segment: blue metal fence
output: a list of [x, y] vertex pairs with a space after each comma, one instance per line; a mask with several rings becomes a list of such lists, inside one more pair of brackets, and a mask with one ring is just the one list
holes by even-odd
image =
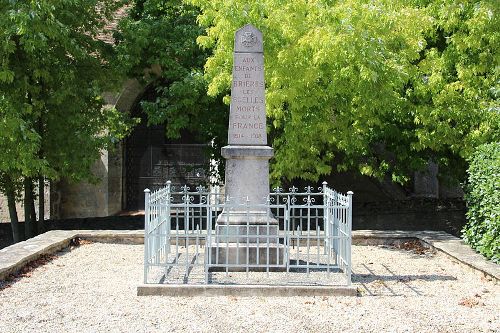
[[[145, 228], [144, 283], [216, 283], [259, 284], [350, 285], [351, 275], [352, 192], [341, 194], [328, 187], [326, 183], [320, 188], [307, 187], [302, 191], [294, 187], [285, 192], [280, 188], [274, 189], [265, 200], [265, 204], [235, 204], [221, 192], [219, 187], [204, 188], [200, 186], [193, 190], [186, 186], [175, 190], [168, 181], [165, 187], [152, 192], [145, 190]], [[267, 217], [257, 225], [251, 222], [253, 213], [265, 211]], [[239, 214], [244, 222], [235, 227], [228, 222], [233, 214]]]

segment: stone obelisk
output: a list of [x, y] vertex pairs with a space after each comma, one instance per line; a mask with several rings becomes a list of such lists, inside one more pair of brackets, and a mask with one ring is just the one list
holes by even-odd
[[[263, 45], [262, 33], [255, 27], [249, 24], [235, 32], [234, 49], [233, 78], [232, 82], [228, 138], [228, 146], [222, 147], [222, 155], [226, 160], [225, 183], [225, 193], [232, 209], [225, 209], [218, 218], [216, 228], [216, 237], [227, 242], [253, 243], [251, 252], [255, 251], [255, 242], [272, 250], [271, 257], [282, 259], [282, 255], [276, 255], [276, 251], [280, 251], [276, 241], [278, 233], [278, 223], [265, 206], [269, 193], [269, 160], [273, 155], [273, 149], [267, 145], [265, 93]], [[228, 255], [230, 263], [235, 260], [236, 253], [223, 253], [219, 251], [219, 256], [222, 262]], [[275, 239], [273, 245], [268, 244], [271, 239]], [[263, 237], [251, 237], [247, 235], [259, 235]], [[257, 259], [253, 258], [250, 264], [254, 264]], [[274, 258], [274, 262], [283, 260]]]

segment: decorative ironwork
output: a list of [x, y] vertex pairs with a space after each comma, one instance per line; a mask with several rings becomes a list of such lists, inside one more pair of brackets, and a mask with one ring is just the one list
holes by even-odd
[[[328, 188], [325, 183], [316, 193], [311, 186], [305, 187], [303, 193], [293, 186], [289, 192], [273, 190], [266, 199], [266, 203], [262, 205], [252, 205], [247, 197], [243, 204], [236, 204], [240, 201], [225, 197], [218, 187], [197, 186], [193, 192], [187, 184], [175, 192], [171, 183], [167, 182], [165, 186], [154, 191], [145, 190], [145, 244], [144, 283], [247, 283], [250, 279], [248, 272], [255, 269], [266, 272], [268, 277], [275, 270], [282, 270], [287, 274], [280, 276], [279, 283], [330, 284], [351, 283], [351, 244], [352, 214], [352, 191], [345, 195]], [[241, 224], [238, 233], [224, 236], [214, 222], [223, 210], [228, 214], [235, 211], [244, 215], [256, 210], [263, 209], [272, 213], [268, 215], [279, 222], [278, 233], [264, 235], [248, 221]], [[236, 257], [243, 258], [235, 263], [215, 260], [210, 255], [230, 246], [236, 246]], [[242, 281], [230, 280], [229, 272], [234, 270], [246, 272], [246, 276]], [[271, 251], [271, 242], [280, 251], [284, 251], [283, 259], [269, 260], [276, 253]], [[249, 256], [250, 250], [257, 251], [258, 263], [250, 263]], [[266, 223], [261, 225], [262, 230], [271, 227], [269, 217]], [[261, 277], [253, 283], [270, 283]], [[259, 257], [259, 248], [266, 255]], [[260, 246], [258, 239], [266, 239]], [[339, 275], [343, 276], [343, 280], [335, 280]], [[239, 273], [231, 273], [234, 278]]]
[[133, 135], [127, 140], [125, 151], [125, 169], [126, 199], [125, 204], [126, 208], [131, 210], [143, 208], [144, 199], [141, 192], [145, 187], [154, 190], [163, 187], [167, 180], [171, 180], [178, 188], [184, 184], [188, 184], [193, 185], [208, 182], [208, 176], [205, 168], [209, 165], [208, 159], [202, 150], [207, 146], [204, 144], [157, 144], [151, 141], [156, 129], [148, 130], [143, 129], [144, 134]]

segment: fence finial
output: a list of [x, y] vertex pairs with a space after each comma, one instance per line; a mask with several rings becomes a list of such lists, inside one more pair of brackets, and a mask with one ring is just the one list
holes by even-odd
[[355, 194], [351, 191], [348, 191], [347, 194], [348, 195], [352, 195]]
[[144, 193], [150, 193], [150, 190], [146, 188], [144, 191]]

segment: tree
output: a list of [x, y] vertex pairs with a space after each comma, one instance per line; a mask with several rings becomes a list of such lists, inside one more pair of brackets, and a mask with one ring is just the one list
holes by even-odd
[[413, 118], [416, 138], [411, 142], [412, 151], [419, 152], [427, 151], [432, 159], [436, 160], [444, 172], [452, 177], [465, 180], [468, 161], [477, 148], [485, 142], [500, 141], [500, 107], [499, 103], [500, 91], [500, 75], [499, 69], [500, 37], [498, 13], [498, 1], [460, 1], [439, 0], [429, 2], [425, 10], [433, 19], [432, 29], [426, 33], [427, 47], [423, 50], [417, 66], [417, 73], [411, 78], [411, 83], [405, 93], [405, 97], [411, 102], [411, 110], [415, 110]]
[[[270, 135], [276, 152], [272, 170], [274, 180], [301, 178], [315, 181], [322, 175], [330, 173], [335, 161], [337, 170], [356, 169], [362, 174], [379, 177], [390, 175], [394, 181], [405, 183], [413, 173], [433, 159], [445, 167], [440, 171], [447, 172], [446, 166], [453, 167], [461, 178], [465, 170], [464, 160], [476, 145], [498, 137], [498, 56], [498, 25], [493, 1], [412, 1], [337, 1], [273, 0], [249, 2], [213, 0], [186, 0], [202, 10], [198, 20], [207, 32], [198, 38], [199, 44], [214, 51], [205, 64], [205, 76], [209, 84], [208, 94], [229, 99], [234, 31], [247, 23], [252, 23], [264, 32], [267, 110]], [[436, 48], [436, 42], [442, 42], [442, 49]]]
[[[7, 148], [0, 150], [0, 189], [7, 194], [10, 208], [14, 203], [15, 193], [19, 193], [22, 182], [25, 192], [26, 238], [36, 233], [32, 187], [34, 179], [40, 179], [40, 185], [46, 179], [55, 180], [63, 177], [72, 181], [95, 180], [89, 169], [100, 155], [101, 150], [109, 147], [123, 136], [129, 125], [125, 116], [110, 108], [103, 108], [103, 100], [99, 95], [114, 83], [109, 79], [115, 76], [110, 65], [110, 59], [113, 55], [112, 47], [99, 39], [99, 34], [105, 33], [105, 26], [119, 4], [115, 1], [90, 0], [58, 1], [2, 1], [0, 5], [0, 50], [0, 110], [2, 117], [0, 136], [0, 144]], [[16, 211], [11, 210], [11, 221], [17, 221]], [[13, 225], [15, 239], [19, 240], [19, 234]], [[43, 186], [40, 187], [40, 201], [43, 201]], [[43, 211], [40, 217], [43, 222]]]
[[20, 108], [14, 113], [15, 108], [10, 105], [4, 96], [1, 96], [0, 103], [0, 165], [0, 191], [7, 196], [9, 212], [11, 219], [12, 228], [14, 243], [22, 240], [24, 233], [19, 229], [17, 212], [15, 202], [19, 195], [19, 190], [22, 186], [21, 178], [23, 174], [27, 175], [31, 174], [32, 169], [41, 169], [43, 166], [43, 162], [36, 158], [40, 142], [39, 137], [36, 132], [31, 131], [22, 117], [22, 108]]
[[[151, 101], [143, 100], [140, 105], [147, 116], [149, 124], [166, 124], [165, 133], [168, 138], [175, 139], [180, 137], [182, 130], [188, 128], [202, 142], [213, 142], [208, 153], [220, 157], [220, 149], [227, 141], [227, 121], [228, 111], [219, 98], [214, 98], [207, 95], [207, 83], [203, 75], [203, 67], [211, 51], [201, 49], [196, 42], [196, 38], [205, 32], [195, 21], [199, 11], [195, 7], [183, 3], [179, 0], [172, 1], [158, 0], [137, 0], [127, 16], [121, 21], [116, 35], [117, 41], [117, 68], [121, 69], [125, 75], [141, 80], [145, 80], [145, 68], [159, 67], [160, 71], [151, 83], [156, 92], [155, 98]], [[155, 74], [147, 72], [149, 76]]]

